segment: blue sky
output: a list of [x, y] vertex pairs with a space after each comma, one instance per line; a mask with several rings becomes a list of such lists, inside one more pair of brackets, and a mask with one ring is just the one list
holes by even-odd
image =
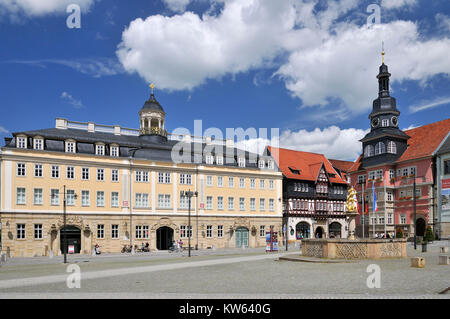
[[[350, 0], [336, 1], [302, 0], [271, 1], [267, 0], [136, 0], [130, 1], [108, 0], [47, 0], [45, 6], [38, 0], [0, 0], [0, 98], [2, 105], [0, 112], [0, 137], [10, 136], [11, 132], [52, 127], [57, 116], [73, 120], [138, 128], [138, 112], [149, 95], [148, 83], [155, 82], [155, 95], [166, 111], [166, 127], [170, 131], [181, 126], [193, 130], [194, 119], [203, 119], [203, 127], [234, 128], [280, 128], [282, 146], [308, 151], [324, 153], [330, 157], [353, 160], [360, 151], [359, 139], [363, 137], [369, 127], [368, 115], [373, 101], [377, 96], [376, 74], [381, 63], [381, 41], [385, 41], [386, 61], [392, 74], [391, 91], [401, 112], [400, 128], [414, 127], [449, 118], [450, 111], [450, 58], [450, 7], [447, 0], [400, 0], [364, 1]], [[81, 29], [68, 29], [66, 7], [74, 2], [81, 7]], [[367, 25], [367, 18], [373, 13], [366, 10], [371, 3], [380, 7], [381, 24]], [[262, 141], [255, 140], [247, 143], [253, 147]]]

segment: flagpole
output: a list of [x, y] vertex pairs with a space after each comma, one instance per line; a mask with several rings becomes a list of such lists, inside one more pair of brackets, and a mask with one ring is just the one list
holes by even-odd
[[362, 232], [363, 238], [365, 238], [365, 229], [364, 231], [365, 225], [365, 208], [364, 206], [365, 202], [365, 198], [364, 189], [365, 179], [364, 182], [362, 184], [362, 216], [363, 227]]
[[374, 182], [373, 180], [372, 182], [373, 195], [372, 198], [373, 202], [372, 213], [373, 234], [373, 238], [375, 238], [375, 212], [376, 198]]
[[386, 184], [385, 179], [383, 180], [384, 184], [384, 236], [385, 240], [387, 237], [387, 225], [386, 227], [387, 219], [387, 215], [386, 198], [387, 195], [386, 190]]

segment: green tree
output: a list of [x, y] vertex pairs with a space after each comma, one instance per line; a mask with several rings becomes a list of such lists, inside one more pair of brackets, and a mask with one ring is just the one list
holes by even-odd
[[431, 242], [435, 239], [434, 238], [433, 232], [431, 226], [428, 226], [426, 230], [425, 237], [424, 239], [429, 242]]
[[403, 238], [403, 234], [401, 230], [399, 230], [401, 229], [397, 230], [396, 237], [397, 238]]

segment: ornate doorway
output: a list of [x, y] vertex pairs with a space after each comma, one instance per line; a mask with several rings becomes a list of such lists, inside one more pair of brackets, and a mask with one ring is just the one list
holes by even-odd
[[315, 238], [323, 238], [323, 228], [319, 226], [319, 227], [316, 228], [315, 233]]
[[157, 234], [156, 239], [157, 241], [156, 246], [158, 250], [167, 250], [172, 246], [173, 236], [174, 232], [172, 228], [165, 226], [164, 226], [157, 229]]
[[249, 231], [247, 228], [241, 227], [237, 229], [236, 230], [235, 234], [236, 238], [236, 247], [240, 247], [239, 248], [243, 247], [248, 248], [249, 244]]
[[297, 240], [310, 238], [310, 225], [306, 222], [298, 222], [296, 226], [296, 238]]
[[[81, 230], [75, 226], [69, 225], [64, 228], [63, 226], [60, 230], [60, 247], [62, 255], [69, 246], [74, 246], [74, 253], [80, 253], [81, 249]], [[66, 236], [67, 240], [66, 247], [64, 244], [64, 238]]]

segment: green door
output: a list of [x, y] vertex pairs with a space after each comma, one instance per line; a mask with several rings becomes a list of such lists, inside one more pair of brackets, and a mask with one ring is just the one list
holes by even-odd
[[244, 246], [246, 248], [248, 248], [249, 242], [249, 233], [248, 229], [244, 228], [238, 228], [236, 231], [236, 247], [240, 248]]

